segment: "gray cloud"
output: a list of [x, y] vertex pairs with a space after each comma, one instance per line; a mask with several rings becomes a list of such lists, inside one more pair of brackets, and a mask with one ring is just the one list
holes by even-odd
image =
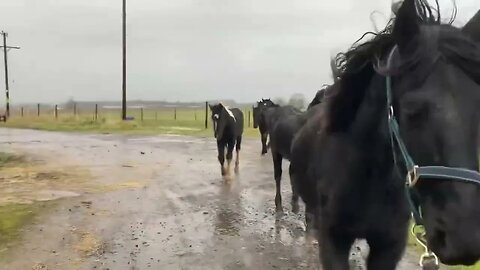
[[[129, 0], [128, 15], [128, 98], [155, 99], [187, 101], [223, 98], [244, 101], [252, 101], [260, 97], [288, 96], [299, 91], [309, 97], [323, 84], [330, 81], [329, 58], [335, 52], [344, 49], [365, 31], [373, 29], [368, 15], [375, 9], [389, 17], [390, 11], [390, 1], [377, 0], [369, 1], [347, 0], [326, 1], [312, 0], [295, 1], [287, 0], [182, 0], [168, 1], [146, 0]], [[82, 1], [78, 0], [2, 0], [0, 4], [0, 25], [10, 33], [9, 44], [22, 46], [22, 51], [10, 51], [12, 97], [14, 102], [61, 102], [71, 96], [79, 100], [119, 100], [121, 91], [121, 3], [117, 0]], [[463, 0], [459, 5], [458, 23], [463, 24], [480, 8], [480, 4], [473, 0]], [[444, 0], [445, 13], [449, 15], [450, 0]], [[385, 23], [381, 16], [375, 16], [379, 24]], [[0, 78], [3, 82], [3, 71]]]

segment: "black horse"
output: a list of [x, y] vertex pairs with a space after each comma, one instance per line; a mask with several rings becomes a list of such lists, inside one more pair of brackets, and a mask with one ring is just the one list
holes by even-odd
[[253, 112], [254, 128], [258, 128], [260, 133], [261, 138], [262, 148], [261, 154], [263, 155], [267, 153], [269, 148], [268, 137], [269, 137], [268, 133], [266, 120], [264, 116], [263, 111], [271, 107], [277, 107], [279, 106], [269, 99], [263, 99], [259, 101], [258, 101], [256, 106], [253, 108]]
[[[291, 106], [280, 106], [269, 100], [267, 101], [259, 102], [258, 107], [257, 116], [259, 120], [258, 125], [259, 129], [265, 131], [269, 136], [269, 142], [271, 150], [274, 168], [274, 176], [276, 184], [276, 190], [275, 203], [277, 212], [282, 214], [283, 210], [281, 191], [282, 163], [283, 159], [290, 160], [290, 151], [292, 141], [295, 135], [305, 123], [308, 118], [315, 110], [315, 105], [322, 102], [324, 90], [319, 90], [312, 101], [309, 105], [309, 108], [305, 113]], [[298, 193], [295, 189], [295, 185], [292, 184], [292, 212], [297, 213], [299, 209], [298, 200]]]
[[[244, 126], [244, 118], [243, 113], [240, 109], [236, 108], [229, 109], [221, 103], [214, 105], [209, 105], [212, 113], [212, 118], [214, 135], [217, 140], [218, 157], [221, 167], [221, 172], [223, 176], [230, 174], [230, 167], [233, 155], [234, 146], [236, 151], [235, 169], [235, 173], [238, 173], [239, 169], [239, 154], [241, 147], [242, 138]], [[224, 166], [225, 157], [226, 155], [227, 163], [227, 167]], [[227, 153], [225, 154], [225, 149], [227, 149]]]
[[[276, 104], [270, 99], [263, 99], [258, 101], [256, 106], [253, 107], [254, 129], [258, 128], [260, 133], [262, 148], [261, 154], [263, 155], [267, 153], [270, 146], [270, 144], [268, 141], [269, 136], [268, 131], [268, 126], [265, 118], [266, 114], [264, 112], [269, 108], [275, 108], [280, 106]], [[317, 92], [314, 98], [308, 106], [308, 109], [318, 104], [322, 101], [324, 97], [325, 91], [328, 87], [328, 85], [324, 85], [324, 87]]]
[[[406, 161], [395, 138], [402, 137], [407, 151], [419, 166], [432, 165], [464, 168], [474, 171], [478, 170], [478, 137], [480, 93], [480, 41], [475, 39], [480, 33], [469, 32], [476, 27], [461, 29], [441, 23], [436, 11], [420, 0], [405, 0], [388, 27], [369, 41], [355, 45], [344, 54], [338, 56], [340, 75], [339, 79], [332, 87], [331, 97], [309, 119], [296, 136], [292, 149], [293, 178], [302, 198], [314, 211], [320, 246], [323, 270], [349, 270], [348, 258], [351, 246], [355, 239], [366, 239], [370, 247], [368, 270], [394, 270], [404, 251], [410, 217], [408, 194], [413, 192], [420, 207], [429, 247], [446, 264], [474, 264], [480, 257], [480, 190], [479, 185], [446, 179], [420, 180], [406, 192]], [[393, 135], [392, 119], [398, 119], [399, 135]], [[409, 175], [416, 181], [415, 168]], [[479, 25], [479, 20], [472, 25]]]

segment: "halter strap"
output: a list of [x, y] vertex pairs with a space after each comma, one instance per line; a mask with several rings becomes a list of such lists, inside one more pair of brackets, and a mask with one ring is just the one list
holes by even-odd
[[[394, 165], [396, 172], [401, 176], [399, 166], [397, 159], [396, 149], [398, 149], [402, 158], [407, 171], [406, 178], [405, 193], [415, 224], [413, 228], [424, 225], [422, 214], [421, 205], [416, 203], [413, 198], [413, 194], [416, 184], [420, 181], [455, 181], [470, 184], [475, 184], [480, 186], [480, 174], [479, 172], [463, 168], [448, 167], [442, 166], [417, 166], [410, 155], [406, 146], [401, 137], [399, 125], [395, 117], [393, 104], [392, 83], [391, 77], [387, 75], [386, 80], [387, 110], [389, 131], [391, 143]], [[425, 263], [429, 261], [438, 267], [439, 263], [438, 257], [429, 249], [427, 240], [413, 232], [417, 240], [425, 248], [425, 252], [421, 257], [420, 262], [420, 266], [424, 267]]]

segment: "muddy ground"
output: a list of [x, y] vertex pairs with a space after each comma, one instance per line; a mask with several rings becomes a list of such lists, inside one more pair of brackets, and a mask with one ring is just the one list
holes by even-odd
[[[26, 203], [34, 205], [31, 219], [20, 231], [22, 236], [0, 252], [0, 269], [320, 269], [317, 247], [304, 237], [303, 215], [290, 214], [290, 184], [286, 174], [282, 184], [285, 216], [277, 220], [274, 211], [274, 196], [275, 188], [270, 156], [260, 157], [260, 144], [255, 140], [245, 140], [241, 156], [240, 174], [227, 181], [221, 178], [216, 158], [216, 145], [213, 138], [197, 138], [174, 136], [156, 136], [146, 137], [115, 135], [84, 135], [9, 129], [0, 129], [0, 150], [24, 154], [30, 158], [29, 166], [2, 170], [0, 178], [0, 204]], [[361, 243], [362, 251], [352, 255], [352, 266], [362, 270], [360, 262], [367, 252]], [[407, 255], [399, 269], [416, 269], [416, 257]]]

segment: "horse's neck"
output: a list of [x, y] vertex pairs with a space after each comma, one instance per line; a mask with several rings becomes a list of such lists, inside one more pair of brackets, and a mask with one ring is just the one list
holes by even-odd
[[262, 114], [262, 119], [263, 125], [264, 125], [266, 130], [269, 130], [270, 128], [271, 122], [275, 119], [273, 119], [275, 112], [281, 107], [267, 107], [263, 109]]
[[227, 112], [228, 116], [234, 119], [235, 121], [235, 117], [233, 113], [228, 107], [224, 107], [225, 111]]

